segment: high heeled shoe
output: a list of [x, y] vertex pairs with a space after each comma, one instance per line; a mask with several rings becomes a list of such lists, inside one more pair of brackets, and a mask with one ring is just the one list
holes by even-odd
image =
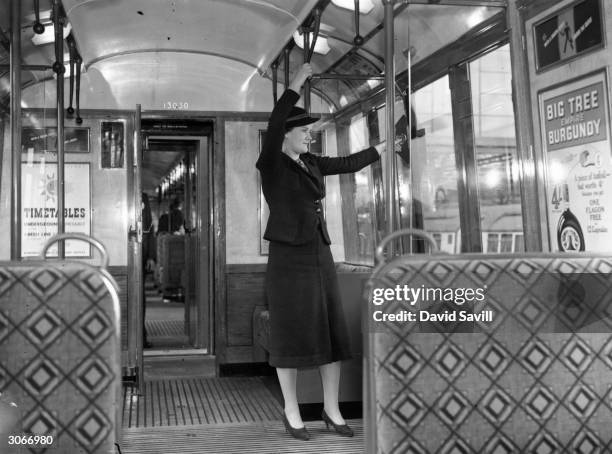
[[340, 435], [348, 437], [353, 437], [354, 433], [352, 429], [346, 424], [340, 425], [333, 422], [330, 417], [326, 413], [323, 409], [322, 415], [322, 419], [325, 423], [328, 430], [330, 424], [334, 431]]
[[287, 419], [283, 411], [282, 420], [286, 430], [291, 436], [297, 439], [305, 441], [310, 440], [310, 435], [305, 426], [301, 428], [295, 428], [291, 426]]

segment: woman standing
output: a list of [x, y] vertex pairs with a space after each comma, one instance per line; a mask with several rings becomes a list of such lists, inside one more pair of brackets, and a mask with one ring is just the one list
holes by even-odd
[[324, 394], [323, 420], [342, 436], [353, 436], [353, 431], [346, 424], [340, 412], [338, 402], [340, 374], [340, 362], [351, 357], [348, 333], [343, 313], [334, 262], [329, 247], [330, 241], [322, 211], [321, 199], [325, 196], [324, 176], [357, 171], [379, 159], [379, 153], [372, 147], [346, 157], [331, 158], [318, 156], [308, 153], [310, 124], [318, 121], [296, 105], [302, 85], [312, 74], [311, 65], [304, 64], [275, 106], [270, 118], [261, 153], [256, 165], [261, 174], [263, 194], [268, 204], [270, 214], [264, 237], [270, 243], [265, 289], [270, 315], [270, 332], [269, 363], [276, 369], [284, 399], [283, 424], [293, 437], [305, 440], [310, 438], [300, 416], [296, 392], [297, 368], [319, 366]]

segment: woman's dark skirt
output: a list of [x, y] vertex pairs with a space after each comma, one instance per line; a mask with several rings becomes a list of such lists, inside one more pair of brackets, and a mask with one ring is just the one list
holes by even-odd
[[269, 364], [274, 367], [285, 368], [296, 368], [316, 366], [351, 358], [348, 332], [342, 306], [335, 267], [329, 246], [324, 243], [321, 234], [317, 234], [312, 242], [304, 245], [294, 246], [276, 242], [270, 242], [268, 263], [265, 280], [265, 290], [269, 308], [270, 320]]

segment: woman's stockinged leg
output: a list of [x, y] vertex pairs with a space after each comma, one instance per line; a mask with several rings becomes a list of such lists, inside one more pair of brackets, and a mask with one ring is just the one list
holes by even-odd
[[297, 383], [297, 368], [276, 368], [276, 370], [280, 385], [284, 400], [284, 411], [287, 419], [290, 425], [295, 428], [300, 428], [304, 426], [299, 410], [297, 399], [296, 383]]
[[340, 412], [338, 403], [339, 397], [339, 385], [341, 369], [341, 361], [334, 362], [319, 366], [322, 381], [324, 398], [324, 408], [325, 412], [331, 419], [334, 423], [342, 425], [346, 423]]

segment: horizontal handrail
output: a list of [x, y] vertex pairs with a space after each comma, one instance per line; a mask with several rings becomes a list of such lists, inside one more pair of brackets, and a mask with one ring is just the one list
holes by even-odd
[[100, 268], [107, 268], [109, 263], [109, 257], [105, 248], [101, 242], [85, 234], [71, 232], [69, 233], [63, 233], [55, 235], [48, 240], [43, 246], [41, 253], [41, 259], [46, 259], [46, 255], [49, 248], [56, 242], [70, 240], [78, 240], [92, 244], [95, 247], [100, 251], [101, 257], [101, 263]]
[[384, 253], [385, 248], [391, 241], [404, 236], [418, 237], [429, 243], [432, 252], [438, 252], [437, 244], [432, 235], [422, 230], [411, 228], [406, 228], [394, 232], [385, 237], [376, 248], [375, 257], [377, 263], [381, 263], [385, 260]]

